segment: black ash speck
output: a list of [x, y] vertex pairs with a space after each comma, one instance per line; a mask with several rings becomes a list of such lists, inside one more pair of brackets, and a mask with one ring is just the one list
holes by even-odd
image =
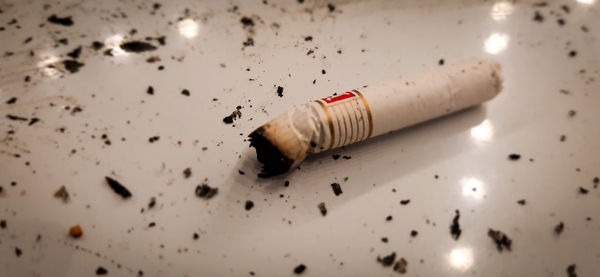
[[544, 17], [539, 11], [535, 11], [534, 15], [533, 20], [539, 23], [542, 23], [544, 21]]
[[195, 190], [195, 193], [199, 198], [210, 199], [215, 196], [218, 192], [218, 188], [213, 188], [209, 186], [206, 184], [201, 184], [203, 185], [198, 185]]
[[150, 222], [148, 225], [149, 228], [155, 227], [156, 225], [156, 223], [154, 222]]
[[244, 27], [248, 27], [255, 26], [255, 24], [252, 18], [250, 18], [245, 16], [241, 18], [240, 21]]
[[321, 72], [323, 75], [326, 74], [326, 72], [323, 68]]
[[558, 21], [557, 22], [559, 26], [564, 26], [565, 24], [566, 23], [564, 19], [560, 18], [556, 20]]
[[385, 219], [387, 221], [391, 221], [393, 219], [392, 215], [388, 215]]
[[579, 190], [578, 190], [580, 194], [588, 194], [589, 190], [585, 188], [581, 187], [579, 187]]
[[516, 161], [520, 159], [521, 157], [521, 155], [520, 154], [512, 153], [514, 154], [509, 154], [508, 156], [509, 160]]
[[411, 237], [416, 237], [418, 235], [418, 231], [414, 230], [410, 230], [412, 231], [410, 233]]
[[406, 200], [401, 200], [400, 203], [401, 205], [405, 205], [409, 204], [411, 200], [409, 199], [404, 199]]
[[341, 158], [348, 160], [352, 158], [351, 156], [346, 156], [346, 155]]
[[80, 46], [70, 51], [72, 52], [67, 53], [67, 56], [71, 57], [73, 59], [78, 59], [81, 53], [82, 49], [82, 47]]
[[574, 117], [576, 115], [576, 111], [574, 110], [569, 110], [568, 113], [568, 117]]
[[566, 5], [562, 5], [561, 8], [564, 12], [568, 14], [569, 12], [570, 14], [570, 7]]
[[342, 156], [338, 154], [333, 154], [332, 157], [335, 161], [336, 160], [340, 158]]
[[181, 92], [182, 95], [186, 96], [190, 96], [190, 91], [187, 89], [183, 89]]
[[31, 118], [28, 124], [30, 126], [31, 126], [40, 121], [40, 119], [36, 117], [32, 117], [34, 118]]
[[330, 13], [334, 12], [336, 8], [335, 5], [331, 4], [333, 3], [328, 3], [327, 7]]
[[564, 134], [560, 136], [559, 141], [562, 142], [566, 141], [567, 138], [566, 135], [565, 136]]
[[572, 264], [567, 267], [566, 271], [568, 275], [568, 277], [576, 277], [578, 276], [576, 272], [576, 264]]
[[129, 41], [131, 42], [127, 42], [120, 44], [120, 48], [127, 52], [138, 53], [144, 52], [147, 51], [153, 51], [157, 49], [157, 47], [149, 43], [141, 41]]
[[300, 264], [294, 268], [294, 273], [297, 274], [301, 274], [305, 271], [307, 267], [303, 264]]
[[150, 198], [148, 205], [148, 209], [151, 209], [155, 207], [156, 205], [156, 196], [155, 198], [154, 196]]
[[388, 243], [389, 241], [390, 240], [386, 237], [382, 237], [381, 240], [383, 243]]
[[149, 143], [153, 143], [159, 140], [160, 138], [160, 136], [153, 136], [148, 139]]
[[397, 253], [393, 252], [392, 253], [382, 258], [379, 255], [377, 258], [377, 262], [381, 263], [382, 265], [386, 267], [391, 266], [394, 262], [396, 258], [396, 254]]
[[91, 47], [96, 51], [97, 51], [103, 48], [104, 47], [104, 43], [103, 43], [99, 41], [93, 41]]
[[198, 233], [194, 233], [193, 235], [193, 239], [195, 240], [199, 239], [199, 234]]
[[6, 220], [0, 220], [0, 229], [6, 229], [7, 225]]
[[153, 86], [148, 86], [147, 91], [146, 89], [147, 94], [152, 95], [154, 95], [154, 90]]
[[332, 183], [331, 186], [333, 191], [336, 197], [337, 196], [338, 196], [343, 193], [341, 187], [339, 183]]
[[33, 38], [31, 37], [26, 38], [23, 42], [25, 44], [26, 44], [32, 41]]
[[235, 119], [237, 118], [241, 118], [242, 114], [240, 110], [241, 108], [241, 106], [238, 106], [231, 114], [223, 118], [223, 122], [227, 124], [232, 124]]
[[254, 42], [253, 38], [247, 38], [247, 40], [243, 42], [243, 46], [254, 46]]
[[592, 181], [593, 181], [594, 185], [594, 188], [597, 188], [599, 183], [600, 183], [600, 178], [598, 177], [594, 177]]
[[443, 66], [445, 62], [444, 59], [440, 59], [438, 62], [438, 65], [442, 66], [442, 64]]
[[277, 89], [277, 94], [279, 97], [283, 97], [283, 92], [284, 88], [280, 86], [278, 86]]
[[96, 275], [104, 275], [108, 274], [108, 271], [104, 268], [100, 266], [96, 269]]
[[517, 202], [518, 204], [523, 206], [524, 205], [526, 204], [526, 200], [524, 199], [519, 200]]
[[6, 117], [7, 118], [10, 120], [17, 121], [28, 121], [28, 119], [24, 117], [16, 116], [11, 114], [7, 114]]
[[25, 75], [24, 82], [30, 82], [31, 78], [28, 74], [26, 77]]
[[53, 24], [55, 24], [65, 26], [72, 26], [74, 23], [71, 16], [59, 17], [56, 15], [54, 14], [47, 18], [47, 21]]
[[502, 252], [503, 249], [511, 250], [512, 242], [512, 240], [504, 233], [498, 230], [494, 230], [490, 228], [489, 229], [487, 234], [494, 242], [499, 252]]
[[63, 66], [64, 64], [65, 69], [69, 71], [70, 73], [74, 73], [78, 72], [80, 68], [84, 66], [84, 63], [81, 63], [76, 60], [68, 59], [70, 60], [66, 60], [62, 61]]
[[241, 175], [245, 175], [245, 172], [241, 170], [238, 170], [238, 173]]
[[393, 270], [402, 274], [406, 273], [407, 271], [407, 267], [408, 263], [405, 258], [401, 257], [396, 263], [393, 268]]
[[251, 210], [254, 206], [254, 205], [253, 201], [248, 200], [245, 202], [245, 206], [244, 207], [246, 211], [247, 211]]
[[16, 97], [12, 97], [4, 103], [8, 104], [7, 105], [15, 104], [17, 102], [17, 98]]
[[15, 248], [15, 254], [18, 258], [19, 257], [22, 255], [22, 250], [20, 248], [16, 247]]
[[183, 170], [184, 179], [185, 177], [186, 179], [191, 177], [192, 173], [192, 171], [190, 167], [189, 167]]
[[573, 58], [577, 55], [577, 51], [573, 50], [572, 50], [568, 53], [569, 57]]
[[311, 36], [306, 36], [304, 40], [307, 41], [312, 41], [313, 39], [313, 37]]
[[130, 191], [124, 186], [119, 182], [111, 177], [105, 176], [105, 180], [106, 180], [110, 187], [115, 193], [119, 195], [124, 199], [130, 198], [132, 195]]
[[564, 224], [562, 221], [554, 227], [554, 232], [557, 236], [561, 234], [564, 230]]
[[450, 232], [452, 237], [456, 240], [458, 240], [462, 232], [462, 231], [459, 224], [460, 213], [459, 210], [455, 210], [455, 215], [453, 219], [452, 218], [452, 223], [450, 227]]
[[321, 216], [326, 216], [327, 212], [327, 209], [324, 202], [322, 202], [318, 204], [318, 208], [320, 212], [323, 215]]

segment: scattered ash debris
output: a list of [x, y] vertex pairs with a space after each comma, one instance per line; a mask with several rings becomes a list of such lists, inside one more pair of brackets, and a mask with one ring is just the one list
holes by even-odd
[[206, 184], [201, 184], [196, 187], [195, 192], [196, 196], [200, 197], [198, 198], [210, 199], [214, 197], [218, 192], [218, 188], [213, 188], [209, 186]]
[[70, 198], [69, 194], [65, 186], [63, 185], [53, 194], [55, 198], [59, 198], [60, 199], [65, 203], [69, 202]]
[[576, 264], [572, 264], [567, 267], [566, 271], [568, 275], [568, 277], [576, 277], [578, 276], [575, 271], [576, 269]]
[[494, 242], [499, 252], [502, 252], [503, 249], [511, 250], [512, 242], [512, 241], [507, 235], [502, 232], [498, 230], [494, 230], [490, 228], [489, 229], [487, 234]]
[[562, 221], [554, 227], [554, 232], [557, 236], [561, 234], [564, 230], [564, 224]]
[[186, 178], [186, 179], [191, 177], [192, 173], [192, 171], [190, 167], [187, 168], [182, 171], [184, 178]]
[[321, 216], [326, 216], [327, 214], [327, 209], [324, 202], [322, 202], [318, 204], [318, 208], [320, 212], [323, 215]]
[[139, 53], [147, 51], [153, 51], [157, 49], [157, 47], [149, 43], [141, 41], [129, 41], [131, 42], [126, 42], [122, 43], [119, 47], [125, 51], [128, 52]]
[[79, 237], [83, 236], [83, 232], [82, 228], [78, 225], [77, 225], [70, 227], [68, 234], [69, 232], [69, 236], [71, 236], [73, 238], [81, 238]]
[[337, 196], [338, 196], [343, 193], [341, 187], [339, 183], [332, 183], [331, 186], [333, 191], [336, 197]]
[[245, 16], [241, 18], [240, 21], [242, 23], [243, 27], [251, 27], [255, 26], [255, 24], [252, 18], [250, 18]]
[[252, 210], [251, 209], [255, 206], [254, 205], [253, 201], [248, 200], [245, 202], [245, 206], [244, 206], [246, 211]]
[[132, 196], [131, 192], [119, 182], [111, 178], [112, 177], [105, 176], [105, 179], [113, 191], [124, 199], [126, 199]]
[[54, 24], [65, 26], [72, 26], [74, 23], [71, 16], [59, 17], [56, 15], [54, 14], [47, 18], [47, 20], [48, 22]]
[[278, 86], [277, 89], [277, 94], [279, 97], [283, 97], [283, 92], [284, 88], [280, 86]]
[[450, 232], [452, 237], [456, 240], [458, 240], [462, 232], [462, 231], [459, 224], [460, 213], [459, 210], [455, 210], [455, 215], [452, 221], [452, 223], [450, 227]]
[[243, 46], [247, 47], [248, 46], [254, 46], [254, 42], [253, 38], [248, 37], [246, 41], [243, 42]]
[[397, 253], [393, 252], [392, 253], [382, 258], [379, 255], [377, 258], [377, 262], [381, 263], [382, 265], [386, 267], [391, 266], [394, 262], [396, 258], [396, 254]]
[[404, 258], [400, 258], [395, 264], [393, 268], [393, 270], [398, 272], [402, 274], [405, 274], [407, 271], [407, 267], [408, 263]]
[[227, 124], [232, 124], [235, 119], [237, 118], [241, 118], [242, 114], [240, 110], [241, 110], [242, 107], [241, 106], [237, 106], [236, 108], [230, 115], [223, 118], [223, 122]]
[[520, 159], [521, 157], [521, 155], [520, 154], [512, 153], [514, 154], [509, 154], [508, 156], [509, 160], [516, 161]]

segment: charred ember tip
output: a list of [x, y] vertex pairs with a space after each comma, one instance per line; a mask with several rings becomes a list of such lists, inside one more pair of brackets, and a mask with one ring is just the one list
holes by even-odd
[[294, 161], [284, 156], [276, 146], [271, 143], [268, 139], [263, 136], [265, 128], [261, 127], [254, 131], [249, 135], [250, 147], [254, 147], [256, 151], [258, 161], [264, 164], [261, 171], [257, 176], [261, 178], [266, 178], [282, 174], [288, 171]]

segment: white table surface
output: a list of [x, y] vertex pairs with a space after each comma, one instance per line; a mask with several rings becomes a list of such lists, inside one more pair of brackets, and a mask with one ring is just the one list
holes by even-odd
[[[160, 1], [161, 7], [155, 11], [151, 1], [7, 1], [0, 2], [0, 145], [0, 217], [8, 225], [0, 231], [0, 276], [94, 276], [99, 265], [108, 270], [108, 276], [136, 276], [141, 269], [145, 276], [250, 276], [291, 276], [296, 265], [306, 264], [305, 276], [404, 276], [376, 262], [377, 257], [394, 253], [408, 261], [407, 276], [567, 276], [567, 267], [575, 263], [578, 276], [600, 276], [600, 189], [594, 188], [593, 177], [600, 176], [600, 1], [548, 1], [545, 7], [533, 6], [540, 1], [333, 1], [333, 13], [323, 1], [268, 0], [238, 1]], [[473, 57], [496, 59], [503, 65], [504, 92], [485, 105], [341, 149], [314, 156], [286, 176], [258, 180], [259, 165], [245, 138], [250, 132], [274, 116], [313, 99], [437, 67], [441, 58], [447, 64]], [[119, 49], [119, 42], [148, 38], [166, 36], [166, 44], [151, 52], [127, 53]], [[513, 240], [512, 251], [499, 252], [487, 234], [488, 228], [501, 230]], [[85, 64], [76, 73], [65, 71], [61, 62], [76, 46], [83, 45], [78, 61]], [[117, 178], [134, 196], [125, 201], [111, 191], [103, 177]], [[195, 186], [204, 182], [220, 191], [208, 201], [194, 195]], [[455, 241], [448, 230], [456, 209], [460, 210], [461, 237]], [[45, 19], [53, 14], [73, 17], [73, 27], [51, 24]], [[221, 120], [241, 104], [242, 118], [227, 126]], [[52, 195], [63, 184], [72, 196], [67, 204]], [[79, 224], [85, 233], [79, 240], [68, 236], [69, 227]], [[41, 119], [35, 124], [7, 119], [6, 114]], [[244, 16], [253, 18], [254, 28], [244, 28], [239, 20]], [[329, 184], [339, 182], [344, 193], [336, 197]], [[154, 195], [158, 203], [153, 209], [140, 212]], [[316, 205], [324, 201], [329, 213], [323, 218]], [[90, 47], [94, 40], [107, 44], [97, 52]], [[557, 236], [553, 229], [562, 220], [566, 228]], [[506, 158], [511, 152], [522, 155], [517, 162]], [[243, 208], [247, 199], [256, 205], [249, 212]], [[254, 38], [254, 46], [242, 47], [248, 36]], [[186, 180], [181, 172], [191, 166], [192, 176]], [[536, 10], [545, 18], [541, 23], [533, 20]], [[333, 160], [333, 154], [347, 155], [353, 158]], [[159, 62], [146, 63], [150, 56], [160, 56]], [[284, 87], [283, 97], [277, 97], [276, 86]], [[155, 95], [146, 94], [147, 86], [153, 86]], [[151, 136], [161, 136], [157, 142], [148, 143]], [[112, 47], [114, 57], [102, 55]], [[418, 237], [410, 237], [410, 230], [418, 230]], [[408, 205], [399, 205], [402, 199], [411, 199]], [[84, 111], [71, 114], [76, 105]], [[57, 42], [67, 37], [68, 46]], [[189, 89], [189, 98], [179, 92]], [[4, 103], [15, 96], [15, 104]], [[580, 186], [590, 191], [581, 195]], [[17, 246], [23, 255], [15, 256]], [[103, 134], [112, 142], [107, 146]], [[568, 13], [560, 7], [567, 3]]]

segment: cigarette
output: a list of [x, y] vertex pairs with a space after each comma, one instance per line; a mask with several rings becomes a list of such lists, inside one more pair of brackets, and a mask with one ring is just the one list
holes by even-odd
[[347, 145], [471, 107], [482, 103], [495, 97], [502, 89], [501, 66], [498, 62], [480, 59], [471, 59], [455, 64], [441, 67], [418, 75], [402, 78], [376, 86], [370, 86], [360, 90], [353, 90], [321, 99], [292, 109], [258, 128], [249, 135], [250, 146], [255, 148], [258, 161], [264, 165], [258, 177], [265, 178], [282, 174], [299, 165], [309, 154], [313, 154]]

